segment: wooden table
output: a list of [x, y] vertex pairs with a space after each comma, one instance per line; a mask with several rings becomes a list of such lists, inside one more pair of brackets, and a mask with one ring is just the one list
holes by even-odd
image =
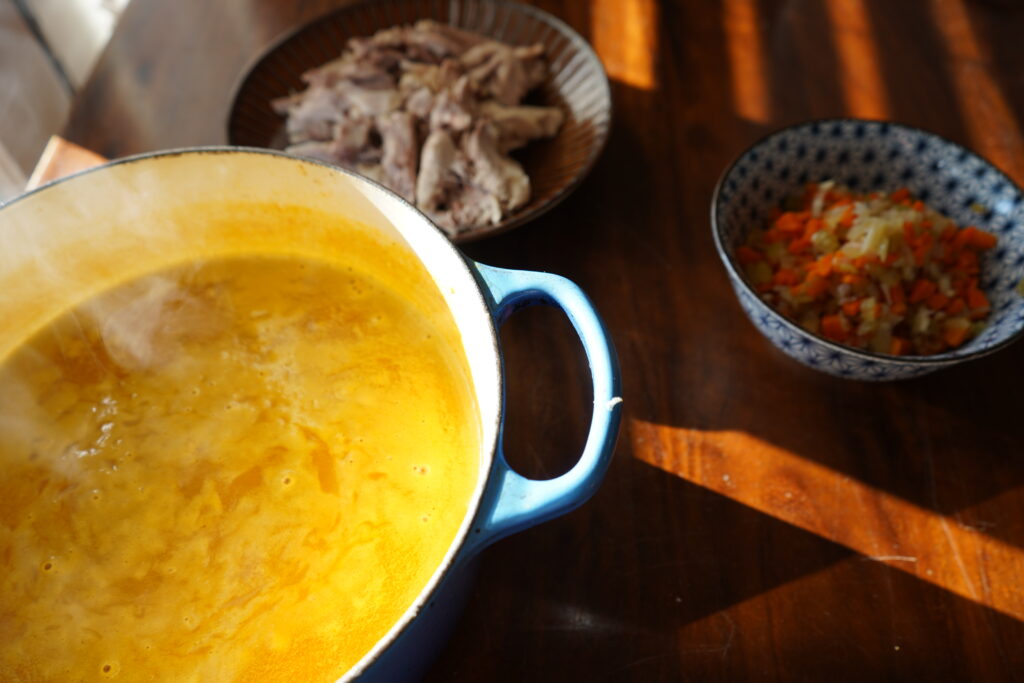
[[[589, 180], [559, 208], [529, 226], [466, 248], [467, 255], [490, 264], [558, 272], [575, 280], [592, 296], [616, 340], [624, 375], [626, 410], [618, 451], [603, 488], [591, 502], [568, 516], [501, 542], [487, 552], [472, 603], [428, 679], [432, 681], [923, 680], [1013, 680], [1024, 676], [1024, 427], [1021, 398], [1024, 345], [921, 380], [879, 385], [840, 381], [804, 368], [780, 354], [743, 318], [713, 248], [708, 221], [709, 197], [720, 171], [745, 146], [777, 127], [808, 118], [848, 115], [893, 119], [926, 128], [969, 146], [1024, 183], [1024, 5], [1007, 0], [744, 0], [656, 2], [652, 0], [545, 1], [540, 4], [575, 27], [596, 46], [612, 78], [617, 120], [608, 148]], [[246, 0], [132, 0], [92, 79], [78, 97], [64, 135], [108, 158], [174, 146], [222, 143], [232, 87], [247, 63], [277, 35], [341, 2]], [[566, 323], [550, 310], [532, 309], [516, 315], [502, 332], [510, 382], [507, 439], [511, 459], [526, 475], [553, 475], [569, 466], [582, 443], [590, 395], [580, 350]]]

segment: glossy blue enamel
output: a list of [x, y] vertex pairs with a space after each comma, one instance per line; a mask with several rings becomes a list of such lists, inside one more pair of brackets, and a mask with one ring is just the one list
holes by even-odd
[[574, 283], [560, 276], [537, 272], [501, 269], [481, 264], [472, 264], [489, 293], [488, 304], [498, 326], [517, 309], [536, 304], [547, 304], [562, 308], [579, 336], [590, 366], [593, 390], [593, 411], [587, 439], [581, 456], [572, 469], [561, 476], [548, 480], [532, 480], [521, 476], [509, 467], [499, 442], [489, 481], [471, 539], [466, 543], [465, 551], [474, 553], [491, 542], [574, 509], [594, 494], [609, 465], [619, 426], [621, 406], [621, 388], [616, 356], [609, 336], [589, 299]]

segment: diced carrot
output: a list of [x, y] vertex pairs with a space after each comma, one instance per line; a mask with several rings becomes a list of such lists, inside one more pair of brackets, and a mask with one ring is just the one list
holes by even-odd
[[922, 278], [915, 281], [908, 299], [910, 304], [918, 303], [925, 300], [935, 292], [936, 286], [934, 282]]
[[961, 318], [956, 320], [951, 320], [944, 329], [943, 334], [944, 341], [951, 347], [956, 348], [963, 344], [971, 327], [964, 320], [962, 324], [955, 324], [958, 320], [962, 321]]
[[995, 246], [997, 242], [996, 236], [990, 233], [979, 230], [976, 229], [971, 235], [968, 242], [969, 245], [981, 250], [989, 249]]
[[957, 270], [964, 272], [962, 273], [973, 275], [979, 273], [979, 264], [977, 252], [970, 250], [964, 250], [957, 256], [956, 261], [953, 267]]
[[897, 190], [892, 193], [890, 197], [893, 202], [900, 202], [909, 199], [911, 195], [909, 189], [904, 187]]
[[794, 254], [799, 254], [810, 250], [811, 246], [811, 241], [809, 237], [804, 236], [793, 240], [787, 247], [787, 252]]
[[888, 287], [888, 297], [890, 301], [890, 309], [893, 314], [898, 315], [902, 315], [908, 310], [905, 301], [905, 293], [901, 284], [896, 284]]
[[918, 238], [918, 242], [913, 251], [914, 261], [916, 266], [921, 267], [924, 265], [927, 256], [931, 249], [934, 239], [930, 233], [925, 233]]
[[764, 258], [762, 253], [755, 249], [744, 245], [742, 245], [737, 248], [736, 253], [737, 258], [742, 265], [749, 265], [763, 260]]
[[956, 258], [956, 254], [949, 243], [941, 243], [935, 257], [937, 262], [944, 267], [951, 267], [955, 262]]
[[855, 218], [854, 206], [850, 205], [846, 209], [838, 221], [838, 226], [847, 229], [853, 226]]
[[926, 300], [926, 305], [933, 310], [941, 310], [948, 304], [949, 298], [940, 292], [935, 292]]
[[821, 328], [824, 336], [837, 341], [844, 341], [847, 337], [847, 331], [843, 319], [836, 313], [831, 315], [826, 315], [821, 317]]
[[832, 253], [827, 253], [822, 256], [810, 266], [809, 271], [817, 274], [822, 277], [826, 277], [832, 272], [832, 263], [834, 256]]
[[784, 233], [794, 234], [803, 232], [808, 216], [807, 212], [785, 212], [775, 222], [775, 228]]
[[890, 286], [888, 289], [888, 294], [889, 298], [893, 303], [905, 301], [905, 293], [902, 284], [898, 283]]
[[856, 287], [863, 285], [867, 283], [867, 278], [862, 275], [854, 273], [843, 274], [841, 282], [852, 285]]
[[889, 353], [892, 355], [906, 355], [910, 349], [910, 343], [907, 339], [899, 337], [891, 337]]
[[966, 244], [970, 236], [968, 229], [963, 229], [961, 230], [957, 230], [950, 242], [952, 247], [956, 251], [961, 250]]
[[987, 311], [990, 306], [990, 304], [985, 294], [976, 288], [969, 288], [967, 291], [967, 305], [973, 310], [979, 310], [983, 309]]
[[[828, 189], [820, 183], [808, 183], [803, 197], [789, 198], [770, 213], [770, 221], [755, 239], [734, 251], [736, 263], [758, 270], [758, 289], [770, 304], [807, 323], [827, 339], [858, 346], [876, 342], [878, 334], [890, 335], [887, 349], [897, 356], [922, 352], [907, 328], [907, 315], [924, 315], [927, 310], [941, 313], [929, 321], [938, 328], [929, 334], [928, 352], [937, 352], [964, 344], [978, 321], [987, 315], [992, 307], [979, 286], [981, 252], [997, 245], [997, 237], [972, 225], [961, 229], [947, 219], [940, 217], [906, 188], [870, 196], [904, 206], [913, 212], [893, 241], [880, 243], [879, 249], [886, 249], [884, 258], [873, 252], [853, 257], [845, 234], [859, 219], [855, 207], [868, 196], [839, 187]], [[826, 219], [810, 215], [813, 204], [823, 198]], [[836, 250], [825, 254], [815, 253], [826, 243], [839, 241]], [[825, 241], [818, 233], [822, 230], [833, 231]], [[877, 331], [864, 321], [878, 320]]]
[[966, 301], [961, 297], [956, 297], [951, 300], [945, 309], [945, 312], [949, 315], [956, 315], [962, 312], [966, 307]]
[[773, 275], [773, 280], [774, 284], [783, 285], [795, 285], [799, 283], [800, 279], [796, 271], [791, 269], [781, 268]]

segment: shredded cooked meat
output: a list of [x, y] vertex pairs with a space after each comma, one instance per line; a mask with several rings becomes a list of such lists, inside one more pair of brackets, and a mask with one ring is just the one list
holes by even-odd
[[507, 154], [538, 138], [555, 136], [565, 118], [560, 108], [522, 105], [522, 98], [543, 81], [547, 72], [542, 45], [512, 46], [426, 19], [412, 26], [395, 26], [369, 37], [350, 39], [342, 56], [302, 75], [308, 89], [272, 102], [275, 111], [287, 117], [288, 152], [344, 166], [384, 184], [419, 207], [452, 236], [494, 224], [529, 201], [530, 181], [524, 168]]
[[416, 185], [416, 204], [425, 211], [433, 213], [438, 211], [439, 206], [448, 194], [458, 187], [459, 181], [452, 168], [456, 153], [456, 148], [451, 136], [444, 130], [434, 130], [427, 138], [422, 148], [421, 159], [421, 169], [418, 175]]
[[416, 144], [415, 123], [413, 115], [402, 111], [394, 111], [377, 118], [377, 127], [383, 140], [383, 151], [381, 163], [385, 184], [391, 188], [398, 194], [410, 202], [414, 201], [417, 165], [419, 150]]

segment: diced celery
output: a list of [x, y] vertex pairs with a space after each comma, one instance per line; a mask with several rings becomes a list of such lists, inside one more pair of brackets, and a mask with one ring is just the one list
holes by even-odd
[[861, 301], [860, 313], [861, 317], [864, 322], [874, 322], [876, 318], [877, 300], [873, 297], [867, 297]]
[[817, 254], [822, 254], [834, 252], [839, 248], [839, 242], [837, 237], [832, 233], [827, 230], [820, 230], [810, 237], [813, 249]]
[[863, 244], [863, 250], [865, 254], [879, 254], [882, 245], [885, 237], [885, 233], [884, 226], [876, 222], [868, 231]]
[[938, 280], [938, 288], [941, 293], [947, 297], [952, 298], [956, 296], [956, 293], [951, 284], [951, 278], [949, 274], [943, 273]]
[[912, 333], [924, 335], [929, 331], [931, 321], [931, 317], [928, 308], [922, 305], [916, 311], [912, 324]]

